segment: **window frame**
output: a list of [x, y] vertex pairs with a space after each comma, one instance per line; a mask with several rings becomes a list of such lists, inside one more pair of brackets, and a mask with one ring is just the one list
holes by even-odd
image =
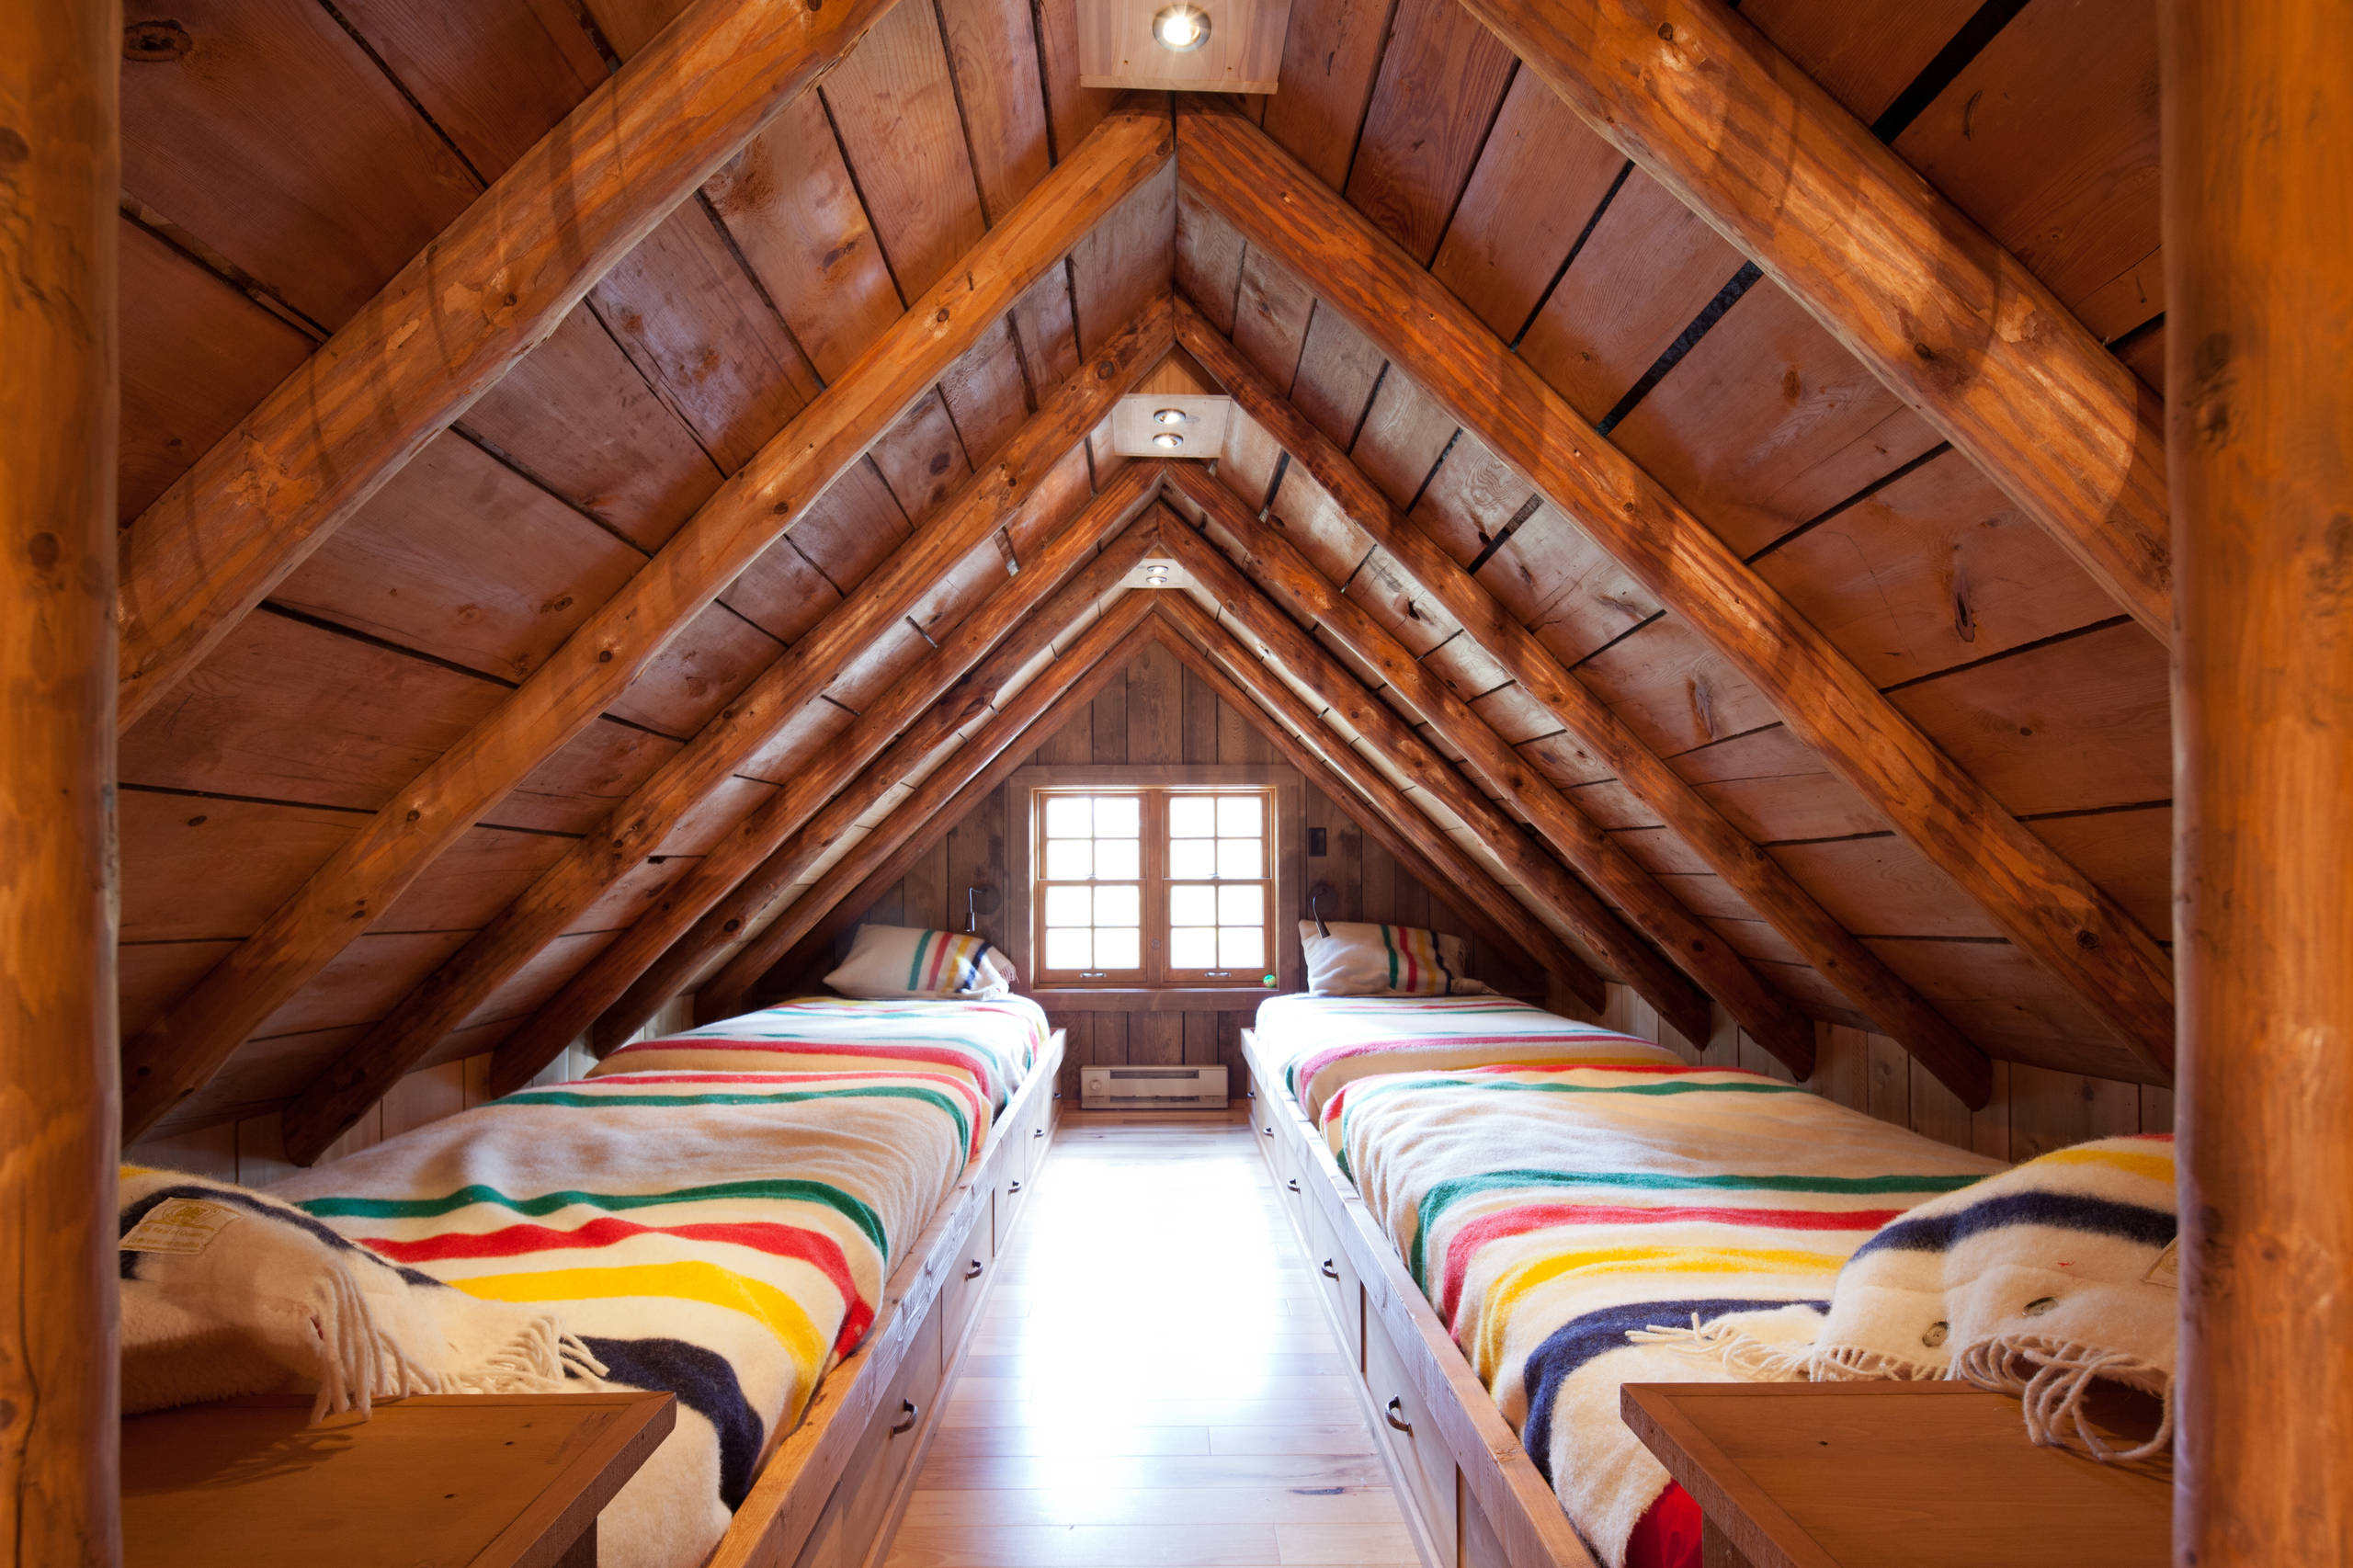
[[[1279, 765], [1073, 765], [1027, 767], [1007, 778], [1005, 833], [1010, 884], [1005, 930], [1026, 990], [1084, 997], [1184, 993], [1214, 1000], [1265, 995], [1302, 988], [1304, 967], [1295, 923], [1304, 876], [1303, 783], [1297, 770]], [[1041, 975], [1038, 940], [1040, 848], [1042, 838], [1042, 794], [1143, 791], [1142, 867], [1144, 966], [1141, 974], [1119, 973], [1098, 981]], [[1256, 790], [1268, 794], [1271, 964], [1243, 981], [1210, 979], [1208, 971], [1169, 971], [1166, 960], [1166, 792], [1191, 790]], [[1271, 990], [1261, 979], [1270, 970], [1278, 978]]]

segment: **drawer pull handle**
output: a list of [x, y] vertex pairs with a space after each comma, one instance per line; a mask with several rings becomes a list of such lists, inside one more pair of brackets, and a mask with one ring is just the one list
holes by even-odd
[[1399, 1432], [1411, 1435], [1413, 1429], [1412, 1425], [1402, 1418], [1402, 1397], [1392, 1397], [1387, 1403], [1384, 1414], [1388, 1425]]
[[1008, 1195], [1018, 1195], [1022, 1189], [1022, 1184], [1018, 1179], [1009, 1182], [1008, 1190]]
[[1257, 1096], [1255, 1088], [1250, 1088], [1245, 1091], [1246, 1097], [1254, 1101]]
[[1045, 1136], [1045, 1131], [1043, 1128], [1040, 1128], [1033, 1131], [1033, 1138], [1041, 1138]]
[[1261, 1129], [1263, 1135], [1270, 1138], [1274, 1135], [1271, 1126]]
[[889, 1435], [894, 1437], [904, 1434], [914, 1428], [919, 1419], [920, 1408], [915, 1402], [903, 1400], [903, 1412], [899, 1419], [891, 1426]]
[[1286, 1189], [1292, 1194], [1300, 1194], [1301, 1188], [1296, 1178], [1286, 1179]]
[[1325, 1278], [1337, 1281], [1340, 1277], [1336, 1267], [1334, 1259], [1328, 1258], [1322, 1261], [1320, 1267], [1321, 1272]]
[[983, 1271], [983, 1266], [981, 1260], [974, 1259], [970, 1262], [967, 1269], [964, 1274], [964, 1278], [971, 1280], [979, 1278]]

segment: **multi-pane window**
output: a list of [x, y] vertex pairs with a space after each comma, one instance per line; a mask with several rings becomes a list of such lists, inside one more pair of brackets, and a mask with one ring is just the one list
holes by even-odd
[[1273, 794], [1266, 789], [1151, 788], [1120, 790], [1042, 790], [1036, 795], [1034, 934], [1040, 983], [1264, 985], [1272, 968], [1275, 858]]

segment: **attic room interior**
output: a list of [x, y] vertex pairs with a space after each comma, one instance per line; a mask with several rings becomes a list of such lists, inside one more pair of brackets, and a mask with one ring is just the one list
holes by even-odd
[[24, 0], [0, 7], [1, 916], [6, 1005], [0, 1529], [14, 1568], [310, 1563], [606, 1568], [2227, 1568], [2353, 1562], [2353, 6], [2325, 0]]

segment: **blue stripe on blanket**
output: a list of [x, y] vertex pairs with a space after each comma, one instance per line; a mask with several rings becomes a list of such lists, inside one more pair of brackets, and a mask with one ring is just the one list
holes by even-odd
[[680, 1402], [709, 1420], [717, 1432], [720, 1450], [719, 1492], [722, 1503], [732, 1512], [744, 1502], [764, 1439], [765, 1426], [744, 1394], [733, 1366], [716, 1352], [672, 1338], [623, 1339], [584, 1336], [583, 1343], [608, 1369], [608, 1381], [644, 1390], [673, 1392]]
[[1550, 1438], [1555, 1402], [1562, 1384], [1570, 1376], [1600, 1355], [1628, 1346], [1627, 1333], [1654, 1326], [1670, 1327], [1688, 1324], [1696, 1313], [1703, 1323], [1729, 1312], [1772, 1310], [1799, 1304], [1826, 1312], [1827, 1301], [1716, 1298], [1627, 1303], [1584, 1314], [1556, 1328], [1529, 1357], [1523, 1377], [1529, 1390], [1529, 1415], [1522, 1434], [1523, 1446], [1549, 1484], [1553, 1483], [1550, 1457]]
[[1849, 1263], [1879, 1250], [1944, 1251], [1970, 1237], [2010, 1226], [2033, 1225], [2114, 1236], [2159, 1249], [2176, 1239], [2177, 1218], [2172, 1211], [2075, 1194], [2033, 1190], [1992, 1198], [1949, 1213], [1897, 1220], [1885, 1226], [1856, 1251]]

